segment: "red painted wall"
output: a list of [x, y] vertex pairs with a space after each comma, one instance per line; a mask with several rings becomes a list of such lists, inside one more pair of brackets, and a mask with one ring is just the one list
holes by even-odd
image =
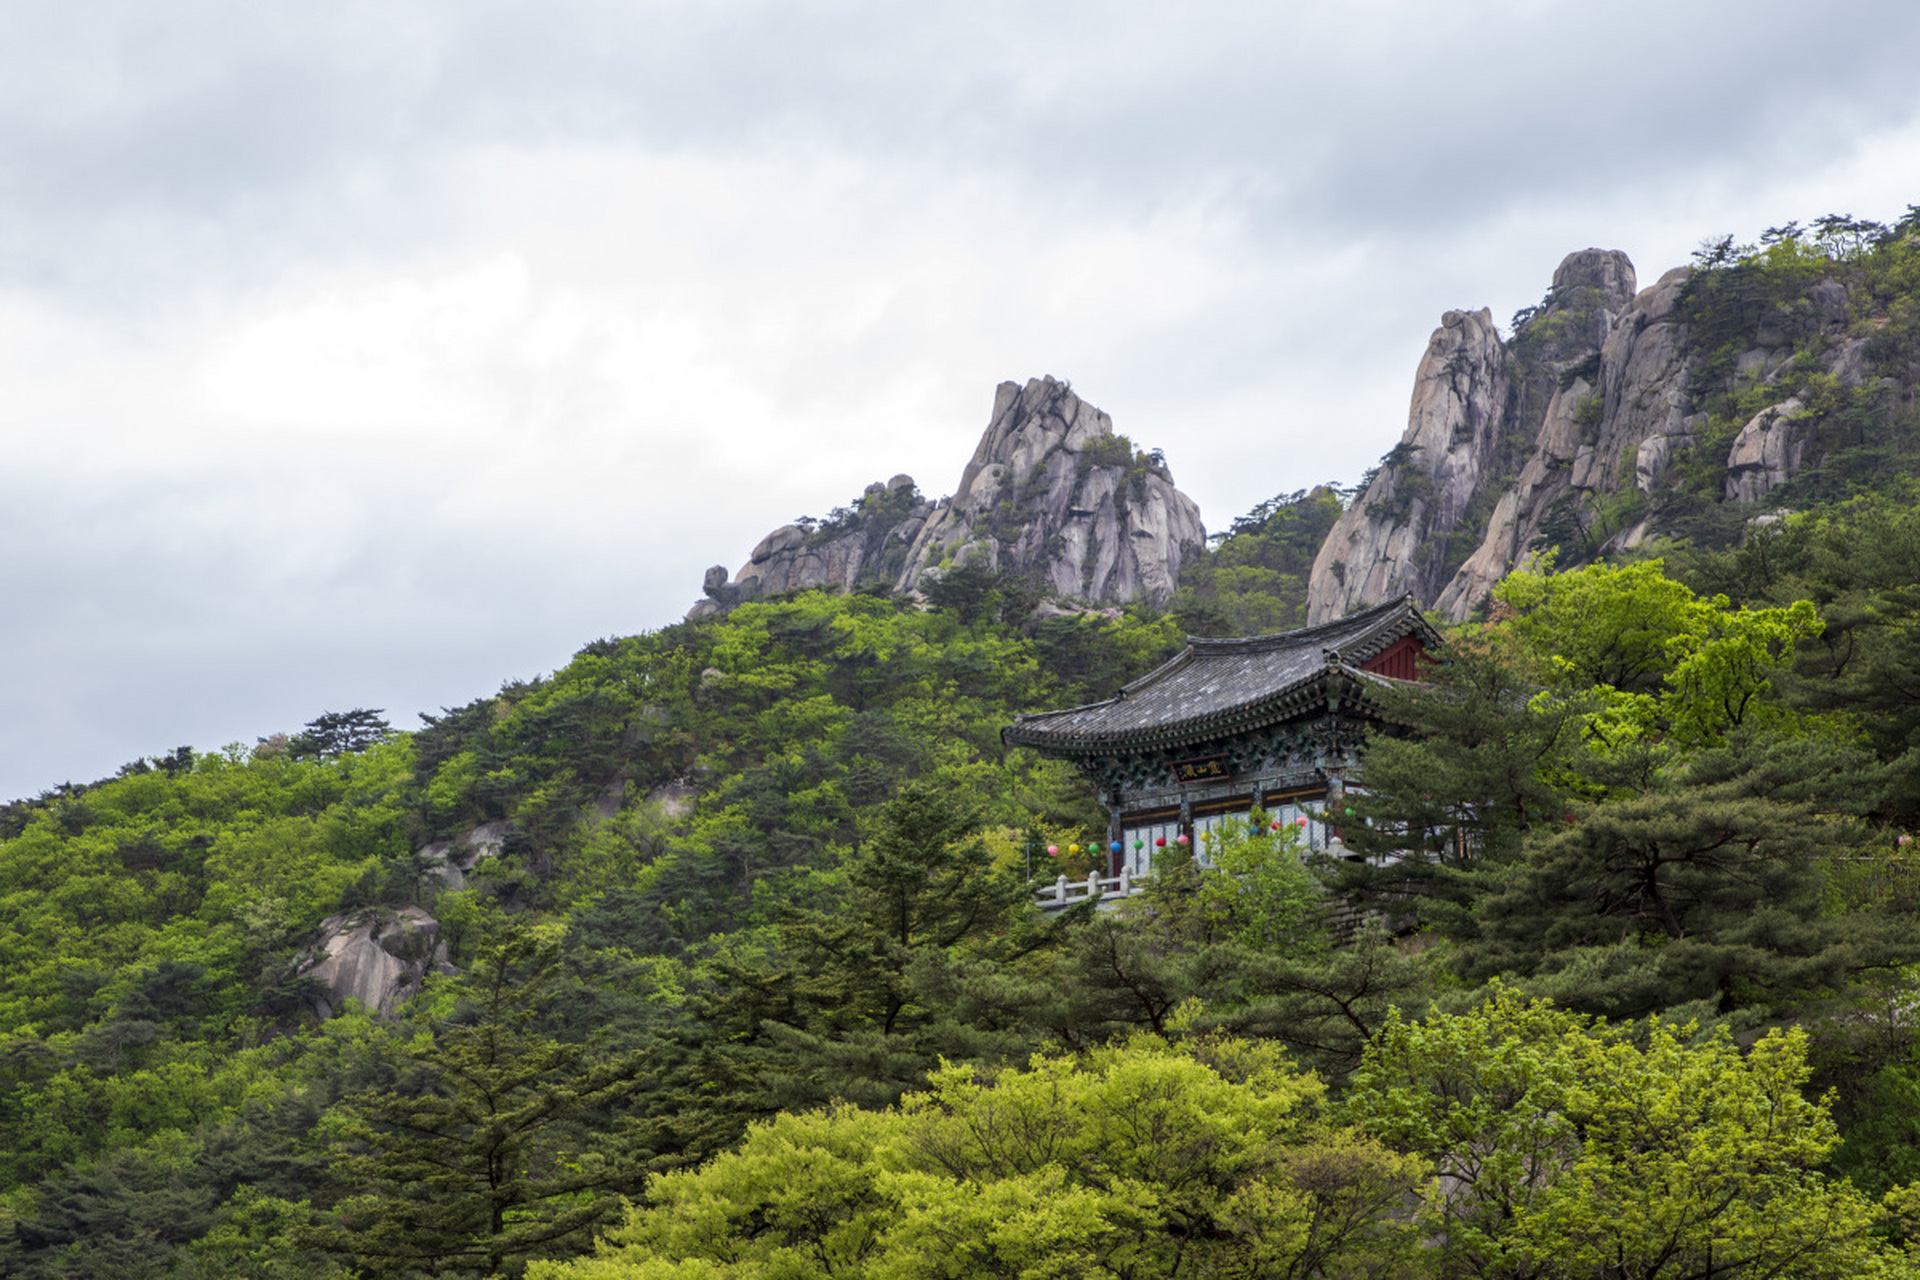
[[1362, 666], [1362, 670], [1391, 678], [1412, 681], [1419, 680], [1418, 659], [1425, 654], [1424, 646], [1417, 637], [1409, 635], [1400, 640]]

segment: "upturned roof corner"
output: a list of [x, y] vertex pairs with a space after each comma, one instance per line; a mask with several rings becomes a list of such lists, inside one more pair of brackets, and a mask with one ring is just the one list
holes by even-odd
[[1064, 756], [1132, 749], [1160, 748], [1207, 740], [1295, 718], [1330, 699], [1358, 710], [1368, 680], [1413, 678], [1415, 656], [1406, 641], [1419, 650], [1437, 649], [1442, 641], [1410, 594], [1329, 623], [1285, 633], [1233, 639], [1189, 637], [1186, 649], [1105, 701], [1018, 717], [1001, 732], [1004, 743]]

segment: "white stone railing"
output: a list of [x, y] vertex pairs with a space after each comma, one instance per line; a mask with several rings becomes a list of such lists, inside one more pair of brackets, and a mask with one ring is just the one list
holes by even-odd
[[1070, 880], [1064, 876], [1058, 876], [1052, 885], [1035, 891], [1035, 905], [1044, 911], [1057, 911], [1093, 898], [1112, 899], [1124, 898], [1143, 891], [1146, 884], [1146, 876], [1136, 877], [1124, 870], [1116, 876], [1101, 876], [1097, 872], [1091, 873], [1083, 880]]

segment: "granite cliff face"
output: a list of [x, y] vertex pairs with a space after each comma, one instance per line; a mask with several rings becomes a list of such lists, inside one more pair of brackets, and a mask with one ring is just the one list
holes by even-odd
[[1570, 463], [1583, 461], [1582, 479], [1592, 479], [1593, 441], [1582, 438], [1601, 370], [1595, 361], [1632, 303], [1635, 280], [1632, 264], [1619, 252], [1589, 250], [1569, 256], [1556, 272], [1549, 297], [1506, 343], [1501, 340], [1489, 311], [1445, 313], [1417, 370], [1406, 432], [1321, 547], [1309, 586], [1309, 621], [1316, 624], [1411, 591], [1423, 604], [1470, 595], [1473, 602], [1513, 564], [1513, 543], [1523, 546], [1541, 508], [1573, 481]]
[[907, 475], [869, 486], [858, 503], [813, 526], [789, 525], [770, 533], [731, 579], [722, 565], [707, 571], [704, 600], [694, 606], [690, 618], [724, 611], [742, 602], [810, 586], [846, 590], [877, 583], [905, 593], [946, 572], [972, 564], [1026, 578], [1055, 596], [1085, 602], [1165, 604], [1173, 595], [1182, 560], [1206, 541], [1196, 504], [1178, 490], [1158, 453], [1142, 454], [1114, 431], [1110, 417], [1074, 394], [1069, 385], [1049, 377], [998, 386], [989, 424], [952, 497], [927, 502]]
[[[1743, 295], [1718, 313], [1716, 333], [1691, 333], [1689, 315], [1712, 314], [1710, 301], [1689, 303], [1689, 269], [1676, 269], [1637, 293], [1633, 266], [1621, 252], [1589, 249], [1565, 259], [1543, 304], [1517, 317], [1512, 338], [1502, 341], [1486, 311], [1446, 313], [1418, 369], [1406, 431], [1322, 546], [1309, 586], [1309, 618], [1318, 623], [1407, 591], [1454, 621], [1467, 617], [1506, 573], [1539, 549], [1558, 547], [1563, 567], [1667, 533], [1688, 536], [1709, 525], [1724, 535], [1779, 501], [1777, 491], [1846, 442], [1822, 437], [1810, 396], [1888, 421], [1913, 401], [1912, 378], [1874, 377], [1873, 336], [1887, 322], [1860, 309], [1838, 279], [1814, 279], [1759, 306]], [[1727, 405], [1763, 405], [1726, 420]]]
[[351, 999], [377, 1014], [387, 1015], [418, 991], [430, 972], [452, 973], [438, 921], [419, 908], [410, 906], [391, 910], [379, 909], [333, 916], [322, 923], [316, 943], [304, 956], [296, 972], [311, 981], [310, 1007], [323, 1020], [340, 1012]]

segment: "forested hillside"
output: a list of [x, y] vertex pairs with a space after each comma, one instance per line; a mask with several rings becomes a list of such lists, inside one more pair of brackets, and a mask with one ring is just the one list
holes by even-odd
[[[1540, 1250], [1558, 1232], [1603, 1233], [1605, 1184], [1646, 1177], [1633, 1119], [1587, 1089], [1632, 1054], [1645, 1107], [1668, 1091], [1696, 1108], [1656, 1151], [1699, 1211], [1671, 1228], [1685, 1250], [1717, 1232], [1785, 1231], [1765, 1247], [1823, 1250], [1841, 1275], [1905, 1230], [1872, 1203], [1920, 1172], [1908, 968], [1920, 955], [1920, 875], [1905, 835], [1920, 803], [1907, 679], [1920, 665], [1920, 514], [1876, 498], [1824, 517], [1785, 521], [1736, 551], [1510, 580], [1498, 622], [1456, 634], [1428, 692], [1395, 709], [1414, 733], [1376, 743], [1353, 843], [1418, 851], [1408, 862], [1309, 869], [1283, 839], [1242, 837], [1217, 855], [1235, 876], [1172, 869], [1124, 911], [1044, 920], [1027, 907], [1027, 872], [1052, 876], [1046, 846], [1084, 843], [1098, 816], [1083, 785], [1055, 764], [1001, 751], [996, 732], [1016, 709], [1103, 697], [1178, 645], [1166, 616], [1009, 618], [990, 578], [929, 609], [880, 595], [803, 594], [654, 634], [590, 644], [569, 666], [356, 750], [323, 735], [138, 763], [107, 782], [11, 808], [1, 858], [6, 1269], [14, 1275], [484, 1275], [579, 1254], [610, 1229], [619, 1246], [581, 1274], [811, 1274], [791, 1251], [851, 1232], [859, 1269], [924, 1271], [930, 1245], [1019, 1209], [1030, 1235], [984, 1244], [978, 1275], [1042, 1255], [1083, 1257], [1085, 1274], [1181, 1272], [1167, 1251], [1206, 1222], [1216, 1268], [1332, 1274], [1367, 1260], [1456, 1275], [1456, 1252]], [[298, 959], [325, 915], [411, 906], [435, 916], [452, 965], [390, 1019], [354, 1010], [319, 1021]], [[1132, 1150], [1132, 1172], [1037, 1153], [945, 1158], [932, 1124], [975, 1107], [1036, 1107], [1021, 1138], [1099, 1152], [1147, 1095], [1226, 1124], [1238, 1145]], [[1512, 1222], [1418, 1190], [1486, 1144], [1518, 1154], [1543, 1125], [1599, 1162]], [[425, 849], [484, 822], [511, 832], [457, 887]], [[1330, 946], [1319, 876], [1384, 911], [1350, 946]], [[1461, 1128], [1460, 1070], [1503, 1108]], [[1301, 1222], [1331, 1213], [1346, 1226], [1303, 1252]], [[793, 1172], [807, 1150], [853, 1162], [840, 1174]], [[1723, 1109], [1783, 1116], [1767, 1138]], [[1043, 1081], [1086, 1104], [1020, 1101]], [[717, 1195], [746, 1217], [685, 1218]], [[933, 1082], [944, 1101], [883, 1110]]]
[[[1920, 491], [1898, 474], [1909, 447], [1845, 410], [1872, 397], [1837, 385], [1788, 511], [1733, 529], [1681, 459], [1664, 510], [1717, 532], [1600, 557], [1592, 539], [1503, 577], [1480, 620], [1453, 626], [1422, 684], [1379, 693], [1386, 721], [1339, 823], [1355, 860], [1318, 861], [1257, 819], [1214, 845], [1210, 872], [1177, 857], [1116, 911], [1036, 912], [1031, 882], [1085, 873], [1105, 816], [1073, 770], [1000, 744], [1015, 713], [1104, 699], [1199, 635], [1299, 626], [1311, 563], [1345, 504], [1331, 486], [1276, 496], [1186, 561], [1167, 611], [1043, 600], [1031, 576], [958, 563], [910, 597], [879, 586], [786, 592], [652, 633], [591, 642], [564, 667], [399, 730], [362, 708], [218, 752], [179, 751], [0, 809], [0, 1275], [25, 1277], [1308, 1276], [1446, 1277], [1869, 1276], [1920, 1272], [1920, 991]], [[1751, 407], [1704, 372], [1708, 439]], [[358, 929], [359, 986], [378, 1007], [347, 1001], [336, 941]], [[1892, 332], [1913, 317], [1906, 285], [1876, 302]], [[1716, 290], [1791, 264], [1718, 264]]]

